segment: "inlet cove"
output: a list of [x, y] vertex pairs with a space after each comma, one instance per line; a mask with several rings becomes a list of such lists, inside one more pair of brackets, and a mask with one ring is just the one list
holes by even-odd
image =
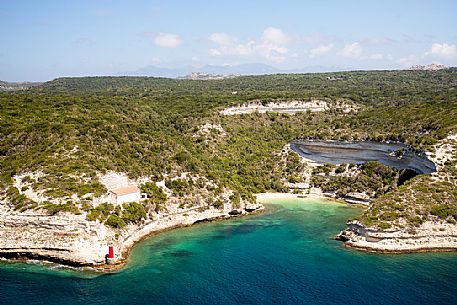
[[0, 305], [114, 305], [123, 304], [194, 305], [276, 304], [457, 305], [457, 68], [456, 1], [240, 1], [71, 1], [1, 1], [0, 14], [0, 215]]
[[8, 91], [0, 92], [0, 279], [0, 304], [115, 304], [138, 303], [177, 304], [209, 304], [372, 303], [451, 304], [456, 286], [455, 253], [457, 246], [457, 108], [455, 102], [456, 68], [433, 71], [360, 71], [308, 74], [236, 76], [214, 79], [135, 77], [65, 77], [38, 84], [8, 87]]
[[316, 199], [276, 199], [263, 201], [267, 210], [260, 214], [218, 222], [204, 223], [159, 234], [139, 243], [133, 250], [128, 264], [118, 273], [106, 275], [96, 275], [45, 266], [20, 263], [0, 265], [2, 284], [0, 288], [0, 303], [5, 304], [136, 304], [140, 303], [169, 304], [285, 304], [295, 303], [308, 304], [393, 304], [452, 304], [454, 300], [453, 292], [457, 278], [456, 253], [444, 253], [401, 255], [367, 254], [342, 247], [341, 243], [332, 239], [334, 233], [342, 229], [346, 219], [362, 214], [364, 209], [346, 204]]

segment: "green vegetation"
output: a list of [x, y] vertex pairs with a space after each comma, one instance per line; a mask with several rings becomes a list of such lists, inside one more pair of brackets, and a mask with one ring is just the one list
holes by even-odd
[[377, 197], [396, 188], [401, 171], [387, 166], [375, 161], [371, 161], [359, 166], [359, 170], [354, 176], [343, 176], [339, 175], [333, 176], [328, 176], [332, 168], [336, 174], [344, 172], [346, 167], [341, 165], [335, 168], [335, 166], [331, 164], [327, 164], [315, 168], [313, 173], [323, 173], [327, 176], [315, 175], [312, 178], [311, 184], [315, 187], [319, 187], [325, 192], [333, 192], [342, 197], [351, 192], [365, 192], [372, 195], [373, 197]]
[[104, 222], [110, 215], [114, 209], [114, 205], [107, 203], [103, 203], [90, 210], [90, 212], [86, 215], [87, 220], [94, 221], [98, 219], [99, 221]]
[[10, 201], [15, 210], [24, 211], [28, 209], [37, 207], [38, 204], [32, 200], [28, 198], [23, 194], [21, 194], [17, 188], [12, 186], [7, 189], [6, 194], [5, 194]]
[[97, 220], [109, 226], [116, 228], [121, 228], [130, 223], [135, 224], [140, 223], [142, 220], [147, 218], [146, 209], [144, 205], [140, 203], [132, 202], [122, 204], [122, 208], [119, 206], [114, 207], [114, 205], [107, 203], [101, 204], [94, 208], [90, 209], [90, 212], [86, 215], [87, 220], [93, 221]]
[[126, 224], [124, 220], [122, 218], [115, 214], [111, 215], [110, 215], [106, 221], [105, 224], [114, 228], [118, 228], [119, 229], [125, 226]]
[[50, 215], [54, 215], [60, 212], [68, 212], [76, 214], [80, 214], [81, 213], [79, 209], [71, 202], [70, 202], [63, 204], [54, 204], [49, 202], [45, 202], [45, 204], [41, 207], [46, 210], [47, 210]]
[[444, 220], [450, 223], [457, 223], [457, 189], [454, 183], [439, 181], [434, 181], [428, 176], [422, 175], [414, 178], [404, 185], [391, 192], [377, 198], [369, 209], [359, 219], [364, 223], [371, 226], [379, 226], [382, 221], [388, 221], [398, 227], [403, 227], [399, 219], [405, 219], [409, 225], [418, 226], [428, 219], [434, 219], [430, 217], [434, 217]]
[[134, 202], [129, 202], [131, 203], [127, 203], [123, 204], [122, 219], [127, 223], [139, 223], [142, 219], [146, 219], [146, 212], [144, 207], [142, 204]]
[[[27, 91], [0, 93], [0, 186], [14, 208], [21, 211], [38, 208], [48, 209], [50, 213], [86, 211], [88, 220], [98, 220], [118, 228], [145, 218], [151, 209], [160, 210], [167, 198], [163, 192], [152, 183], [143, 185], [142, 190], [150, 196], [141, 206], [131, 205], [116, 208], [107, 204], [91, 208], [89, 199], [106, 192], [96, 175], [111, 170], [127, 173], [131, 178], [150, 176], [155, 182], [188, 171], [192, 177], [204, 177], [216, 185], [210, 192], [219, 193], [225, 188], [233, 190], [235, 203], [242, 199], [253, 200], [252, 194], [267, 191], [285, 191], [283, 181], [298, 182], [302, 165], [295, 154], [281, 155], [280, 150], [291, 140], [302, 138], [345, 140], [396, 140], [405, 142], [417, 149], [427, 148], [457, 129], [457, 68], [440, 71], [395, 71], [351, 72], [293, 75], [250, 76], [211, 81], [200, 81], [137, 77], [106, 77], [60, 78]], [[446, 192], [429, 191], [427, 177], [417, 177], [406, 187], [395, 187], [397, 171], [372, 163], [362, 166], [362, 173], [356, 177], [323, 181], [317, 176], [313, 183], [329, 190], [344, 192], [369, 188], [379, 196], [372, 208], [362, 217], [363, 221], [374, 223], [390, 223], [401, 217], [406, 217], [413, 223], [419, 223], [430, 214], [453, 221], [456, 200], [445, 194], [454, 194], [456, 171], [455, 163], [447, 165], [452, 187], [437, 185], [432, 188], [446, 188]], [[265, 103], [277, 99], [297, 99], [306, 100], [312, 98], [326, 100], [331, 104], [339, 100], [351, 101], [360, 107], [358, 113], [347, 113], [334, 109], [322, 113], [278, 114], [273, 113], [232, 116], [221, 116], [218, 112], [223, 108], [255, 100]], [[25, 181], [36, 191], [42, 191], [51, 198], [62, 199], [65, 204], [56, 206], [36, 203], [24, 196], [23, 191], [13, 187], [12, 177], [19, 173], [42, 171], [42, 177]], [[167, 179], [166, 184], [176, 195], [183, 197], [207, 187], [190, 179]], [[196, 133], [204, 123], [220, 124], [226, 133], [212, 132], [208, 135]], [[355, 167], [325, 165], [321, 170], [327, 176], [332, 170], [340, 174]], [[416, 199], [413, 209], [405, 208], [409, 193]], [[79, 200], [68, 202], [74, 193]], [[445, 203], [449, 208], [433, 207]], [[403, 212], [392, 205], [402, 205]], [[217, 199], [211, 203], [219, 207]]]
[[164, 191], [155, 184], [151, 182], [147, 182], [141, 185], [141, 192], [147, 194], [148, 198], [148, 202], [149, 201], [153, 204], [164, 204], [167, 200], [167, 195], [163, 192]]

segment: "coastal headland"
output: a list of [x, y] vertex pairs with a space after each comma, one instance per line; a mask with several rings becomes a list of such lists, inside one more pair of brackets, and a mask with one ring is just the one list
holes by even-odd
[[342, 224], [340, 237], [348, 246], [383, 251], [436, 250], [439, 243], [442, 249], [454, 248], [457, 217], [457, 150], [455, 94], [456, 70], [452, 68], [438, 71], [357, 71], [319, 74], [244, 76], [214, 80], [171, 79], [147, 77], [102, 77], [60, 78], [28, 88], [0, 93], [0, 257], [42, 259], [75, 266], [105, 266], [106, 262], [123, 264], [135, 243], [155, 232], [206, 221], [244, 215], [260, 210], [263, 199], [284, 196], [331, 198], [367, 207], [361, 215]]

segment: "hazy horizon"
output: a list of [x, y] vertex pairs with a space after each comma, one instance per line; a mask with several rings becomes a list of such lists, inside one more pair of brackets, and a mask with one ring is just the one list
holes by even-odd
[[0, 10], [0, 24], [4, 30], [0, 35], [2, 43], [0, 47], [0, 80], [11, 81], [43, 81], [65, 76], [117, 75], [144, 69], [151, 66], [172, 69], [190, 67], [197, 71], [206, 65], [229, 66], [257, 63], [267, 65], [282, 71], [304, 70], [308, 67], [321, 66], [323, 70], [391, 70], [408, 68], [412, 65], [437, 63], [452, 66], [457, 66], [457, 34], [454, 30], [457, 24], [453, 15], [457, 8], [457, 3], [449, 0], [427, 1], [384, 1], [380, 2], [340, 1], [251, 1], [246, 3], [239, 0], [222, 3], [203, 1], [182, 2], [176, 1], [57, 1], [49, 0], [43, 1], [3, 0]]

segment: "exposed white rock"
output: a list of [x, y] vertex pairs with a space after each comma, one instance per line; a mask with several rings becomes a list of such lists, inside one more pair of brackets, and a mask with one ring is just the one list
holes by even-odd
[[[263, 208], [260, 204], [251, 204], [242, 200], [238, 207], [233, 207], [230, 197], [233, 192], [227, 189], [217, 196], [223, 203], [221, 210], [208, 205], [207, 200], [208, 195], [203, 189], [195, 194], [190, 194], [184, 198], [175, 197], [165, 185], [165, 181], [155, 183], [167, 193], [168, 199], [164, 209], [156, 213], [152, 211], [149, 218], [137, 224], [130, 224], [120, 230], [113, 229], [97, 221], [87, 221], [85, 212], [79, 215], [63, 212], [50, 216], [40, 209], [32, 209], [22, 212], [13, 210], [5, 198], [0, 198], [0, 256], [10, 258], [22, 257], [47, 260], [77, 266], [104, 264], [109, 245], [113, 246], [116, 254], [115, 260], [121, 261], [125, 260], [130, 248], [139, 240], [151, 233], [178, 226], [187, 226], [199, 221], [231, 217], [234, 208], [242, 214]], [[109, 190], [129, 185], [137, 185], [151, 179], [143, 178], [136, 181], [130, 179], [123, 173], [109, 172], [98, 177]], [[210, 188], [217, 187], [213, 182], [203, 177], [194, 176], [182, 171], [179, 175], [165, 176], [166, 179], [190, 179], [195, 182], [199, 179], [203, 179], [204, 185]], [[15, 177], [15, 187], [21, 190], [25, 186], [29, 185], [22, 180], [38, 179], [44, 174], [38, 173], [24, 173]], [[109, 201], [109, 195], [93, 199], [92, 206]], [[190, 204], [183, 204], [183, 199]], [[33, 198], [38, 198], [36, 193]]]
[[37, 181], [40, 178], [45, 176], [44, 172], [38, 171], [36, 172], [29, 172], [13, 175], [13, 182], [14, 180], [13, 186], [18, 189], [19, 193], [23, 194], [32, 200], [36, 202], [41, 203], [50, 199], [43, 194], [45, 190], [36, 191], [33, 189], [31, 183], [25, 180], [29, 179], [33, 181]]
[[134, 181], [128, 178], [127, 174], [111, 171], [109, 171], [103, 175], [99, 174], [98, 176], [101, 183], [109, 190], [125, 187], [131, 185], [133, 185], [138, 186], [136, 181]]
[[[430, 220], [426, 221], [418, 227], [413, 227], [402, 218], [399, 223], [403, 228], [399, 229], [400, 226], [395, 226], [397, 229], [381, 230], [367, 227], [357, 221], [352, 221], [348, 222], [348, 228], [340, 233], [339, 238], [344, 241], [349, 246], [369, 251], [392, 252], [438, 251], [445, 250], [457, 250], [457, 225], [435, 218], [435, 221]], [[444, 163], [450, 160], [454, 160], [457, 149], [457, 134], [451, 134], [446, 138], [438, 142], [434, 147], [433, 152], [428, 152], [427, 156], [436, 164], [437, 172], [432, 174], [433, 181], [445, 181], [449, 178], [443, 170]]]
[[[108, 250], [108, 246], [114, 247], [117, 260], [125, 260], [129, 250], [135, 242], [154, 232], [178, 226], [186, 226], [200, 221], [231, 217], [230, 213], [233, 209], [229, 197], [232, 192], [226, 191], [222, 196], [224, 204], [223, 209], [208, 208], [203, 198], [200, 205], [189, 208], [180, 208], [179, 202], [167, 204], [167, 211], [158, 214], [152, 219], [136, 225], [131, 224], [119, 231], [106, 226], [96, 221], [87, 221], [84, 215], [76, 215], [68, 213], [64, 213], [52, 216], [42, 214], [38, 211], [29, 211], [22, 213], [12, 210], [2, 201], [0, 205], [0, 256], [9, 257], [23, 257], [44, 259], [78, 266], [103, 264]], [[241, 201], [240, 209], [242, 214], [262, 208], [261, 204], [249, 204]]]
[[340, 233], [340, 238], [346, 240], [346, 245], [370, 251], [391, 252], [409, 252], [431, 250], [446, 250], [457, 249], [457, 226], [443, 221], [428, 221], [416, 228], [410, 228], [399, 230], [390, 230], [381, 231], [365, 227], [357, 221], [348, 222], [348, 229]]
[[203, 136], [207, 140], [210, 134], [215, 131], [218, 135], [220, 137], [226, 137], [227, 135], [225, 131], [221, 125], [219, 124], [207, 123], [203, 125], [202, 125], [198, 128], [197, 132], [193, 134], [193, 137], [196, 138]]
[[294, 114], [300, 112], [320, 112], [332, 109], [339, 109], [346, 113], [359, 110], [357, 106], [353, 103], [346, 101], [339, 101], [330, 103], [324, 100], [312, 99], [307, 101], [299, 100], [276, 101], [265, 104], [258, 100], [253, 101], [247, 104], [227, 108], [219, 112], [223, 115], [230, 115], [249, 114], [258, 112], [259, 113], [265, 113], [269, 112]]
[[427, 157], [436, 164], [437, 171], [432, 174], [433, 179], [437, 181], [445, 181], [447, 177], [445, 173], [442, 170], [445, 162], [456, 159], [457, 145], [457, 134], [451, 134], [444, 139], [435, 144], [433, 148], [434, 152], [427, 152]]
[[89, 265], [103, 262], [108, 244], [114, 238], [115, 232], [97, 222], [88, 222], [83, 215], [64, 214], [51, 216], [42, 214], [38, 211], [28, 211], [24, 213], [20, 213], [9, 209], [4, 202], [0, 206], [0, 255], [9, 257], [15, 254], [22, 256], [42, 258], [46, 258], [52, 261], [64, 261], [69, 264], [82, 265]]
[[437, 64], [433, 63], [432, 64], [426, 65], [414, 65], [409, 68], [409, 70], [416, 70], [429, 71], [433, 71], [444, 70], [449, 69], [449, 67], [441, 64]]

